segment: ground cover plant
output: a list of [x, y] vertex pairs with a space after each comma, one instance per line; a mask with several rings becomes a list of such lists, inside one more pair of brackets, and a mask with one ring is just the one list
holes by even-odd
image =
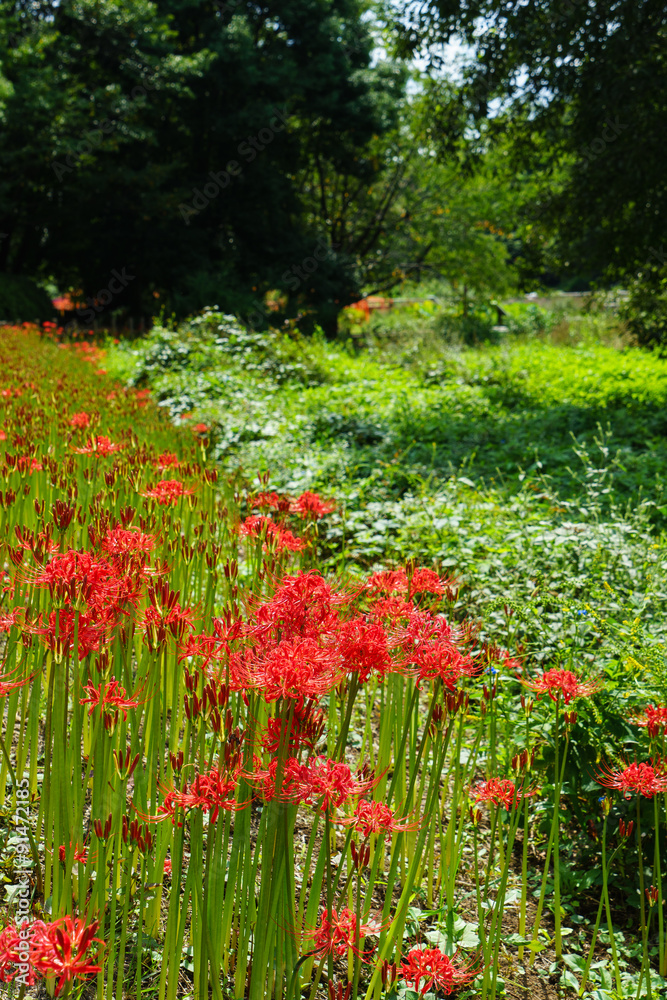
[[[181, 332], [162, 328], [133, 348], [64, 343], [57, 331], [5, 328], [0, 346], [2, 380], [0, 535], [3, 568], [1, 781], [6, 791], [0, 829], [4, 890], [0, 977], [13, 991], [54, 995], [266, 997], [519, 996], [530, 991], [581, 991], [601, 1000], [661, 992], [667, 963], [662, 874], [667, 778], [662, 763], [667, 717], [663, 641], [664, 553], [652, 496], [631, 511], [611, 495], [616, 466], [591, 461], [594, 445], [580, 439], [581, 483], [512, 475], [486, 484], [471, 461], [452, 475], [421, 472], [373, 430], [421, 424], [431, 388], [410, 364], [382, 363], [319, 344], [247, 334], [227, 319], [206, 315]], [[327, 388], [333, 413], [356, 422], [330, 466], [311, 428]], [[594, 409], [623, 379], [614, 356], [590, 344], [583, 364], [607, 363], [607, 389], [591, 384]], [[543, 399], [552, 381], [544, 371], [549, 348], [543, 344], [523, 398]], [[260, 454], [257, 443], [274, 442], [272, 478], [246, 474]], [[485, 352], [449, 359], [458, 372], [485, 372], [489, 358]], [[643, 419], [649, 420], [661, 392], [660, 369], [645, 390]], [[257, 424], [271, 413], [279, 427], [274, 437], [248, 432], [253, 409]], [[506, 372], [526, 371], [530, 356], [508, 354]], [[483, 411], [483, 400], [464, 377], [460, 395]], [[388, 396], [399, 388], [412, 400], [398, 415]], [[585, 398], [584, 376], [570, 380], [573, 397]], [[352, 470], [363, 455], [362, 472], [338, 479], [329, 470]], [[377, 522], [393, 508], [395, 521], [387, 530]], [[280, 443], [283, 419], [296, 433]], [[597, 439], [610, 457], [609, 433]]]

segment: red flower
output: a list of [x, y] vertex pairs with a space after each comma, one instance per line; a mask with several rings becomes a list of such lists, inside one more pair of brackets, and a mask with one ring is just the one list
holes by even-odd
[[586, 697], [599, 690], [600, 684], [595, 682], [582, 683], [571, 671], [555, 668], [545, 672], [534, 681], [521, 680], [522, 684], [540, 695], [547, 693], [553, 702], [557, 702], [559, 696], [562, 695], [563, 703], [567, 706], [573, 698]]
[[479, 783], [470, 789], [470, 793], [474, 798], [474, 803], [485, 802], [503, 806], [506, 810], [510, 810], [520, 802], [514, 782], [509, 779], [499, 779], [493, 778], [487, 781]]
[[19, 953], [20, 938], [16, 928], [11, 925], [7, 925], [0, 933], [0, 982], [5, 983], [13, 981], [17, 973], [17, 968], [11, 971], [12, 966], [17, 967], [21, 960]]
[[378, 922], [372, 922], [368, 924], [358, 924], [355, 913], [348, 908], [344, 908], [339, 913], [332, 906], [331, 911], [323, 910], [321, 915], [320, 924], [308, 937], [313, 938], [313, 952], [319, 956], [332, 955], [342, 956], [350, 949], [356, 954], [361, 957], [358, 945], [367, 935], [377, 935], [382, 931], [382, 925]]
[[263, 538], [267, 546], [271, 545], [277, 552], [285, 550], [294, 551], [301, 551], [305, 545], [305, 541], [295, 536], [292, 532], [273, 521], [269, 518], [262, 515], [257, 515], [246, 519], [241, 525], [240, 530], [241, 535], [248, 537]]
[[290, 799], [313, 805], [320, 803], [320, 810], [324, 812], [338, 808], [351, 798], [367, 794], [376, 783], [376, 779], [362, 779], [353, 775], [348, 765], [322, 757], [316, 757], [301, 765], [294, 757], [288, 760], [285, 768], [284, 789]]
[[395, 818], [394, 812], [383, 803], [362, 799], [358, 803], [353, 816], [337, 820], [339, 824], [347, 826], [351, 825], [366, 839], [373, 834], [414, 830], [419, 826], [419, 820], [406, 822]]
[[411, 596], [420, 592], [427, 592], [440, 596], [445, 594], [452, 581], [450, 580], [442, 580], [435, 571], [425, 568], [415, 569], [409, 581], [409, 595]]
[[274, 632], [278, 638], [290, 636], [308, 636], [316, 640], [322, 635], [338, 628], [339, 624], [336, 608], [348, 602], [346, 595], [332, 591], [331, 586], [315, 570], [295, 576], [285, 576], [271, 599], [259, 607], [256, 614], [257, 625], [251, 630], [251, 634], [262, 637]]
[[8, 632], [12, 627], [17, 625], [19, 616], [24, 609], [19, 607], [16, 607], [7, 614], [4, 613], [0, 613], [0, 632]]
[[655, 794], [667, 791], [667, 776], [663, 769], [651, 764], [634, 762], [620, 771], [606, 770], [597, 775], [597, 780], [601, 785], [608, 788], [621, 790], [625, 798], [629, 798], [635, 793], [651, 799]]
[[[74, 849], [74, 861], [84, 864], [86, 864], [88, 857], [86, 848], [75, 846]], [[59, 860], [64, 863], [66, 859], [66, 845], [60, 845], [59, 850]], [[72, 847], [71, 841], [70, 843], [69, 847]]]
[[107, 437], [102, 435], [91, 438], [86, 446], [74, 449], [75, 452], [81, 454], [93, 454], [105, 457], [115, 452], [122, 450], [123, 445], [114, 443]]
[[335, 652], [321, 647], [316, 640], [309, 638], [286, 638], [257, 658], [252, 653], [248, 656], [234, 655], [230, 669], [236, 685], [240, 687], [250, 687], [261, 690], [267, 701], [274, 701], [280, 698], [290, 698], [302, 702], [308, 699], [318, 698], [333, 688], [342, 678], [340, 655]]
[[85, 412], [75, 413], [70, 419], [69, 423], [73, 428], [84, 429], [88, 427], [90, 423], [90, 415]]
[[78, 656], [81, 660], [91, 652], [98, 649], [107, 636], [113, 622], [98, 615], [93, 616], [85, 612], [80, 613], [69, 610], [50, 611], [47, 625], [43, 625], [41, 617], [26, 630], [32, 633], [43, 637], [48, 648], [52, 650], [58, 662], [72, 652], [75, 633], [78, 625]]
[[635, 724], [642, 727], [646, 727], [650, 736], [654, 738], [659, 735], [661, 731], [664, 736], [667, 731], [667, 706], [658, 706], [648, 705], [645, 710], [645, 715], [634, 720]]
[[364, 587], [374, 593], [394, 593], [407, 594], [408, 588], [408, 583], [407, 576], [404, 569], [393, 571], [387, 570], [374, 573], [369, 577]]
[[312, 702], [308, 701], [304, 704], [296, 703], [292, 713], [290, 729], [288, 734], [283, 733], [284, 725], [283, 721], [279, 716], [268, 720], [266, 731], [262, 738], [262, 746], [269, 752], [273, 754], [277, 753], [282, 739], [287, 739], [287, 752], [293, 755], [303, 748], [313, 750], [324, 731], [324, 719], [322, 711], [315, 708]]
[[258, 494], [250, 500], [250, 507], [253, 508], [257, 507], [262, 508], [273, 509], [285, 513], [290, 510], [291, 501], [289, 497], [283, 494], [279, 494], [274, 491], [269, 492], [262, 492]]
[[204, 423], [197, 423], [191, 428], [194, 433], [201, 434], [207, 434], [209, 431], [209, 427]]
[[477, 666], [472, 657], [463, 655], [452, 642], [446, 639], [436, 639], [425, 643], [411, 654], [410, 659], [418, 668], [418, 683], [425, 680], [441, 679], [445, 688], [453, 692], [458, 681], [464, 676], [470, 676], [475, 673]]
[[181, 639], [185, 631], [193, 626], [193, 611], [189, 608], [183, 608], [176, 601], [164, 607], [158, 606], [153, 602], [146, 608], [140, 620], [140, 625], [145, 631], [149, 643], [159, 645], [166, 640], [167, 631], [176, 638]]
[[162, 480], [153, 487], [141, 493], [142, 496], [155, 499], [160, 505], [175, 505], [182, 496], [194, 494], [194, 489], [185, 487], [183, 483], [177, 480]]
[[77, 978], [99, 972], [101, 967], [93, 963], [91, 957], [86, 954], [93, 943], [103, 944], [104, 942], [94, 936], [98, 928], [98, 920], [87, 926], [83, 919], [66, 916], [47, 925], [37, 921], [31, 926], [33, 956], [31, 960], [36, 970], [45, 975], [57, 975], [59, 978], [56, 984], [55, 995], [59, 995], [64, 987]]
[[406, 602], [402, 597], [389, 597], [383, 599], [375, 600], [372, 605], [371, 612], [373, 617], [382, 618], [388, 618], [392, 623], [399, 619], [409, 617], [417, 610], [412, 603]]
[[360, 682], [365, 683], [374, 671], [379, 677], [383, 677], [389, 672], [397, 669], [398, 664], [393, 661], [390, 655], [386, 629], [380, 623], [370, 623], [360, 617], [341, 623], [335, 642], [343, 658], [343, 668], [348, 673], [358, 672]]
[[168, 452], [164, 452], [157, 456], [154, 462], [155, 467], [160, 471], [163, 471], [169, 468], [176, 467], [180, 464], [178, 457], [174, 453]]
[[102, 541], [101, 546], [102, 550], [112, 556], [123, 556], [136, 553], [147, 553], [153, 550], [156, 540], [153, 535], [143, 533], [138, 529], [127, 529], [116, 527], [108, 532]]
[[119, 685], [115, 679], [106, 683], [102, 682], [97, 689], [90, 683], [84, 686], [84, 691], [88, 692], [88, 698], [79, 700], [81, 705], [90, 704], [89, 715], [93, 713], [94, 709], [100, 706], [106, 720], [117, 719], [120, 711], [126, 721], [128, 709], [138, 707], [139, 702], [127, 697], [125, 689]]
[[475, 974], [468, 969], [457, 967], [454, 961], [456, 954], [452, 959], [437, 949], [423, 949], [415, 948], [408, 953], [400, 968], [400, 974], [407, 984], [423, 995], [433, 989], [437, 989], [447, 997], [474, 978]]
[[291, 511], [303, 517], [310, 517], [317, 519], [335, 510], [336, 505], [332, 502], [322, 500], [318, 494], [308, 491], [304, 491], [291, 505]]
[[175, 811], [178, 807], [187, 810], [198, 808], [210, 814], [210, 824], [216, 822], [220, 809], [227, 811], [236, 810], [244, 807], [246, 803], [237, 804], [236, 799], [236, 790], [242, 767], [235, 765], [230, 771], [221, 771], [215, 767], [206, 773], [196, 775], [194, 781], [183, 791], [173, 789], [168, 791], [163, 804], [157, 809], [160, 814], [171, 816], [173, 824]]
[[106, 618], [112, 610], [117, 613], [123, 603], [135, 604], [138, 599], [139, 591], [137, 581], [120, 573], [113, 565], [89, 552], [69, 549], [66, 553], [57, 554], [34, 578], [35, 585], [48, 587], [53, 597], [70, 605], [80, 606], [81, 602], [87, 603], [91, 610], [97, 610]]
[[34, 472], [43, 470], [43, 465], [33, 457], [29, 456], [19, 456], [16, 460], [16, 469], [21, 473], [29, 472], [31, 474]]

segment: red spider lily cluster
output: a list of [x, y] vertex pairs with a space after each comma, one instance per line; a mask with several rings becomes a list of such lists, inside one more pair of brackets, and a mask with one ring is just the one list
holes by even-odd
[[[57, 997], [75, 981], [100, 971], [98, 950], [94, 949], [94, 945], [102, 946], [104, 942], [97, 938], [98, 921], [87, 923], [82, 919], [66, 916], [47, 924], [39, 920], [17, 927], [9, 925], [0, 933], [0, 982], [13, 982], [19, 976], [31, 986], [35, 980], [35, 973], [45, 977], [56, 976], [55, 993]], [[23, 948], [25, 941], [29, 942], [27, 949]]]
[[[27, 361], [21, 342], [32, 333], [13, 331], [0, 344], [3, 391], [0, 398], [1, 638], [0, 698], [16, 747], [17, 777], [40, 828], [32, 914], [51, 895], [54, 920], [30, 923], [29, 975], [55, 978], [57, 994], [91, 974], [104, 973], [108, 994], [123, 992], [122, 965], [166, 924], [165, 957], [156, 996], [176, 997], [182, 945], [191, 949], [197, 988], [218, 969], [230, 978], [229, 996], [280, 996], [292, 970], [305, 960], [304, 981], [317, 974], [316, 965], [351, 956], [352, 980], [361, 964], [376, 993], [391, 956], [393, 977], [420, 994], [450, 995], [473, 981], [475, 970], [433, 948], [400, 949], [404, 922], [391, 916], [407, 860], [432, 893], [453, 894], [466, 804], [493, 806], [498, 837], [508, 824], [515, 831], [537, 749], [533, 737], [507, 749], [501, 774], [514, 754], [512, 778], [498, 776], [487, 755], [483, 773], [473, 754], [449, 768], [470, 724], [489, 727], [503, 683], [545, 695], [540, 711], [564, 721], [568, 740], [577, 716], [558, 710], [595, 693], [598, 682], [555, 667], [531, 679], [527, 661], [481, 641], [478, 628], [451, 618], [459, 584], [431, 567], [408, 565], [335, 582], [313, 568], [334, 502], [309, 491], [294, 496], [270, 489], [265, 476], [260, 493], [206, 465], [208, 426], [168, 427], [145, 393], [113, 386], [103, 372], [103, 351], [89, 344], [33, 347]], [[667, 787], [661, 763], [635, 764], [602, 775], [605, 786], [649, 798]], [[0, 980], [14, 980], [27, 953], [12, 923], [0, 933]], [[654, 738], [667, 730], [666, 709], [649, 705], [639, 722]], [[310, 829], [303, 852], [295, 861], [296, 819]], [[459, 784], [445, 837], [449, 773]], [[46, 704], [48, 725], [38, 727], [31, 712]], [[377, 897], [386, 883], [385, 910], [376, 918]], [[441, 860], [437, 879], [424, 860], [429, 856]], [[32, 764], [37, 751], [45, 753], [44, 773]]]

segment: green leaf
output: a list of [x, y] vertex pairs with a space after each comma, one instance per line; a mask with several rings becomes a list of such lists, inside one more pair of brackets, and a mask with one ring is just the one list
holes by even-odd
[[576, 976], [572, 972], [565, 970], [562, 974], [561, 979], [561, 983], [569, 987], [578, 991], [579, 989], [579, 982]]
[[580, 955], [572, 954], [563, 954], [563, 960], [568, 967], [573, 970], [579, 972], [583, 972], [585, 968], [585, 963], [583, 959]]

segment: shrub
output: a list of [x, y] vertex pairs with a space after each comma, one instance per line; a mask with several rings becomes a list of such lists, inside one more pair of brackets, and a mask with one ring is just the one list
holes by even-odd
[[46, 292], [30, 279], [26, 277], [6, 274], [0, 274], [0, 319], [13, 322], [38, 321], [51, 320], [54, 315], [54, 308]]

